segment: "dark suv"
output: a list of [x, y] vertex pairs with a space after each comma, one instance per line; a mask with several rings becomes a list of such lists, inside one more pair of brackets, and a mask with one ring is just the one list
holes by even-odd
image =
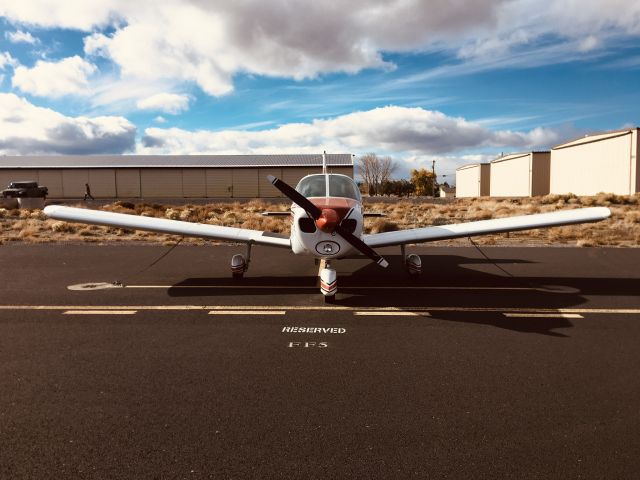
[[38, 186], [38, 182], [34, 181], [15, 181], [10, 183], [6, 189], [2, 191], [2, 196], [5, 198], [42, 198], [47, 196], [48, 192], [48, 187]]

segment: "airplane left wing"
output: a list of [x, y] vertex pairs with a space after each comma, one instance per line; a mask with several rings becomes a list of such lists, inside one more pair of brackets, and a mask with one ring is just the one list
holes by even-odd
[[44, 212], [48, 217], [59, 220], [138, 230], [144, 230], [175, 235], [196, 237], [235, 242], [290, 248], [290, 238], [273, 233], [247, 229], [210, 225], [159, 218], [125, 214], [79, 208], [54, 205], [45, 207]]
[[592, 207], [587, 208], [502, 218], [446, 225], [364, 235], [361, 239], [370, 247], [381, 247], [414, 243], [421, 243], [449, 239], [538, 228], [542, 228], [598, 221], [608, 218], [611, 213], [607, 207]]

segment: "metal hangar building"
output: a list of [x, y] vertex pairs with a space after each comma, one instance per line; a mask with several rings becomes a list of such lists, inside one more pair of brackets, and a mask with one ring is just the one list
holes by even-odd
[[[92, 195], [96, 198], [274, 198], [283, 196], [267, 179], [267, 175], [277, 176], [294, 187], [303, 176], [322, 172], [322, 154], [285, 154], [279, 155], [205, 155], [171, 156], [0, 156], [0, 185], [5, 186], [11, 181], [34, 180], [47, 187], [51, 198], [83, 198], [86, 184], [90, 185]], [[326, 154], [328, 171], [354, 177], [354, 157], [350, 154]]]
[[613, 131], [587, 136], [553, 147], [551, 153], [550, 192], [556, 194], [572, 193], [578, 195], [595, 195], [601, 192], [623, 195], [630, 195], [640, 191], [640, 172], [638, 151], [640, 147], [639, 128], [630, 128], [617, 131]]

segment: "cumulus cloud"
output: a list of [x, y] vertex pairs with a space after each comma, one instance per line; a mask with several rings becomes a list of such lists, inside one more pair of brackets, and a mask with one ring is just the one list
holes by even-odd
[[[392, 68], [382, 52], [447, 51], [455, 53], [463, 64], [483, 59], [518, 57], [525, 67], [528, 58], [540, 63], [567, 61], [626, 36], [640, 36], [640, 3], [623, 0], [609, 0], [605, 6], [601, 0], [559, 0], [549, 3], [542, 0], [478, 0], [471, 2], [440, 0], [340, 0], [329, 2], [247, 0], [240, 2], [221, 0], [105, 0], [97, 3], [80, 0], [33, 0], [28, 2], [4, 2], [0, 7], [0, 14], [15, 22], [46, 27], [72, 28], [91, 32], [85, 39], [85, 53], [110, 58], [126, 78], [159, 79], [196, 83], [209, 95], [222, 95], [233, 90], [233, 75], [244, 73], [303, 79], [334, 72], [354, 73], [366, 68]], [[521, 56], [523, 52], [540, 51], [538, 56]]]
[[189, 109], [190, 96], [184, 94], [160, 93], [145, 98], [140, 100], [136, 103], [137, 108], [144, 110], [148, 110], [161, 111], [170, 114], [178, 114]]
[[30, 33], [20, 30], [18, 30], [14, 32], [5, 32], [5, 37], [12, 43], [25, 43], [35, 45], [40, 41]]
[[18, 61], [12, 57], [10, 53], [8, 52], [0, 52], [0, 70], [4, 70], [7, 66], [9, 66], [14, 68], [18, 66]]
[[25, 99], [9, 93], [0, 93], [0, 154], [9, 155], [50, 154], [116, 154], [125, 153], [134, 149], [135, 143], [136, 127], [123, 117], [110, 116], [92, 117], [68, 117], [49, 109], [36, 106]]
[[83, 94], [88, 84], [88, 77], [97, 71], [97, 67], [76, 55], [56, 62], [49, 62], [40, 60], [31, 68], [20, 66], [16, 68], [12, 82], [13, 86], [24, 92], [39, 96], [59, 97], [70, 94]]
[[480, 124], [457, 117], [450, 117], [440, 112], [416, 108], [390, 106], [306, 123], [293, 123], [266, 130], [257, 131], [237, 130], [192, 132], [176, 128], [147, 128], [137, 152], [148, 154], [199, 154], [284, 153], [316, 152], [324, 150], [360, 153], [371, 151], [395, 152], [404, 155], [439, 155], [471, 149], [491, 147], [513, 149], [543, 148], [557, 142], [558, 136], [555, 131], [539, 128], [529, 132], [491, 131]]

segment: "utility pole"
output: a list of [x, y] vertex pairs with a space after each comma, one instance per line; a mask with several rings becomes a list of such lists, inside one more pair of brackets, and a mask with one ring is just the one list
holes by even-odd
[[435, 167], [436, 159], [432, 160], [432, 172], [433, 176], [432, 187], [432, 194], [434, 198], [436, 195], [436, 189], [437, 183], [435, 169]]

